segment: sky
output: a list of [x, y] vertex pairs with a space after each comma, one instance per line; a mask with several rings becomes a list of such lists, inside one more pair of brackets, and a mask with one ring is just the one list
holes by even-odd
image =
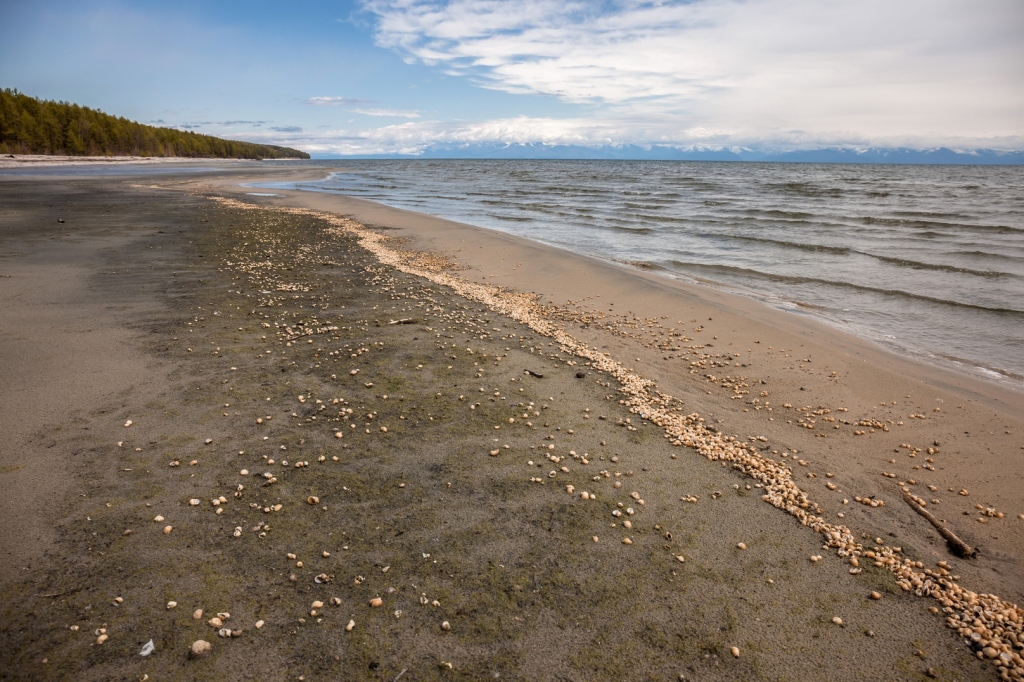
[[33, 96], [73, 102], [139, 121], [232, 138], [293, 146], [318, 155], [417, 153], [436, 145], [503, 143], [574, 145], [664, 145], [685, 148], [749, 148], [783, 151], [838, 146], [1024, 150], [1024, 3], [1019, 0], [665, 0], [406, 0], [294, 1], [0, 0], [0, 84]]

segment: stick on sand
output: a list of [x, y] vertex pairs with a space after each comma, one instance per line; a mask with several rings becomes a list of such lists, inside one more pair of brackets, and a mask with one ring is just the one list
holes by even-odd
[[902, 497], [916, 512], [925, 518], [937, 529], [940, 534], [946, 541], [948, 546], [953, 553], [962, 558], [970, 558], [976, 556], [977, 550], [961, 540], [942, 523], [916, 501], [912, 496], [903, 491]]

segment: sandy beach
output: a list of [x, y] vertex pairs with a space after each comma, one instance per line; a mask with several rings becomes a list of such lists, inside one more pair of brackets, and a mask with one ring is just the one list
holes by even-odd
[[[1024, 593], [1024, 396], [999, 385], [902, 358], [801, 315], [783, 313], [742, 298], [487, 230], [337, 195], [274, 189], [259, 197], [241, 183], [321, 174], [252, 165], [228, 172], [127, 178], [0, 178], [0, 417], [6, 425], [0, 456], [4, 547], [1, 679], [611, 679], [1020, 679]], [[906, 492], [978, 555], [961, 559], [903, 497]], [[211, 643], [208, 653], [190, 654], [198, 639]]]

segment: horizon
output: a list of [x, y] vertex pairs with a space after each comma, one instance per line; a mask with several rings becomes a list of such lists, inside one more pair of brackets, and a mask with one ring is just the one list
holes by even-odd
[[316, 158], [470, 157], [533, 148], [541, 155], [578, 149], [597, 156], [632, 147], [634, 154], [733, 155], [739, 160], [770, 160], [833, 151], [846, 157], [883, 152], [923, 158], [940, 150], [972, 154], [985, 149], [989, 163], [1024, 163], [1024, 43], [1024, 5], [1004, 0], [979, 7], [959, 0], [864, 3], [856, 7], [823, 6], [804, 0], [560, 3], [543, 0], [515, 3], [474, 0], [352, 0], [338, 3], [300, 2], [285, 12], [269, 1], [207, 4], [191, 0], [163, 9], [134, 0], [81, 2], [49, 0], [12, 8], [0, 34], [0, 83], [35, 97], [68, 101], [148, 124], [307, 151]]

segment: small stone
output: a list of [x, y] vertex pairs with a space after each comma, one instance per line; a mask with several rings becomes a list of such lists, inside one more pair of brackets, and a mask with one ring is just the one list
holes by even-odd
[[223, 620], [218, 617], [213, 617], [208, 621], [208, 625], [213, 628], [216, 629], [223, 627]]
[[375, 597], [370, 600], [369, 605], [372, 608], [381, 607], [383, 602], [381, 597]]
[[177, 604], [177, 602], [172, 600], [167, 602], [166, 607], [169, 610], [176, 608]]
[[311, 608], [314, 609], [322, 609], [324, 605], [323, 601], [317, 600], [312, 603]]
[[746, 544], [742, 542], [741, 542], [737, 544], [737, 548], [741, 550], [746, 550], [747, 548]]
[[842, 619], [837, 616], [832, 618], [832, 622], [837, 625], [842, 626], [844, 624]]
[[450, 631], [451, 627], [450, 623], [447, 621], [443, 621], [441, 625], [441, 629], [445, 631]]
[[740, 652], [739, 648], [734, 646], [730, 650], [732, 656], [737, 658], [740, 656]]
[[351, 632], [354, 628], [356, 624], [354, 620], [350, 620], [346, 625], [345, 628], [346, 632]]
[[192, 615], [193, 619], [198, 620], [202, 618], [203, 614], [203, 610], [201, 609], [196, 609]]
[[164, 535], [168, 535], [172, 532], [173, 528], [171, 525], [166, 525], [162, 530], [162, 531]]
[[196, 640], [191, 646], [191, 653], [192, 657], [197, 658], [202, 657], [209, 653], [212, 649], [212, 645], [208, 642], [204, 640]]
[[872, 600], [880, 600], [882, 597], [881, 593], [880, 593], [876, 591], [872, 591], [869, 596]]
[[126, 428], [129, 427], [133, 424], [132, 420], [128, 420], [124, 423], [124, 427]]
[[256, 629], [260, 629], [265, 625], [265, 621], [263, 620], [258, 620], [255, 624]]
[[109, 636], [105, 633], [98, 635], [96, 642], [98, 644], [102, 644], [109, 639]]

